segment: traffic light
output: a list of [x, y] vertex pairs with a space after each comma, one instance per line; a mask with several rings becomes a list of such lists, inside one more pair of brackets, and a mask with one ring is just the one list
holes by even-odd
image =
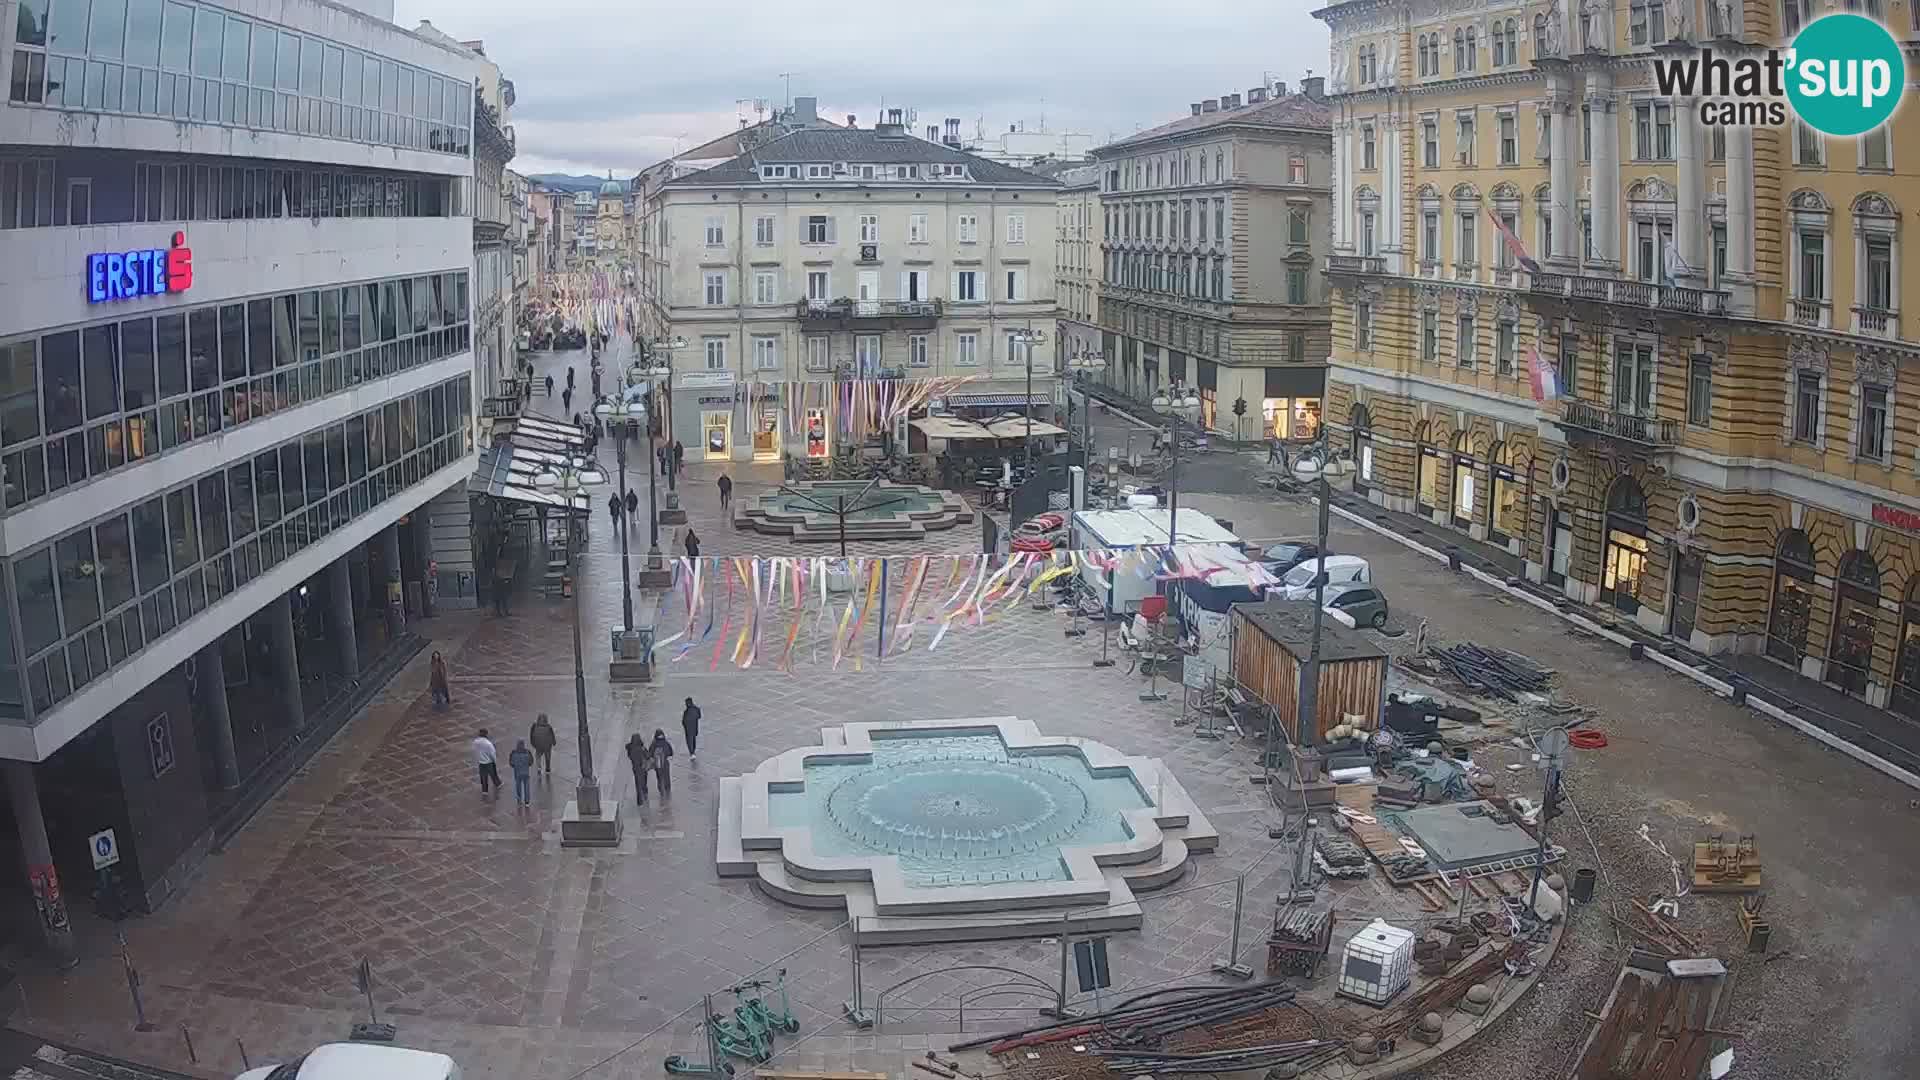
[[1242, 417], [1247, 413], [1248, 404], [1244, 397], [1237, 397], [1232, 405], [1232, 412], [1235, 417]]

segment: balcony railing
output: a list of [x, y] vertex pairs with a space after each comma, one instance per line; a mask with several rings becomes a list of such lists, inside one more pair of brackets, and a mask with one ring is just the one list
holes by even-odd
[[1596, 404], [1570, 399], [1566, 404], [1561, 421], [1562, 426], [1614, 439], [1651, 447], [1670, 447], [1679, 443], [1680, 427], [1677, 421], [1610, 410]]
[[1601, 303], [1704, 316], [1723, 316], [1727, 314], [1729, 294], [1721, 291], [1591, 276], [1542, 272], [1531, 275], [1530, 291], [1536, 295], [1556, 297], [1583, 303]]
[[1867, 305], [1855, 305], [1852, 309], [1855, 321], [1855, 332], [1864, 335], [1892, 338], [1898, 336], [1898, 311]]
[[1816, 327], [1823, 327], [1827, 325], [1826, 316], [1829, 307], [1824, 299], [1817, 298], [1795, 297], [1790, 300], [1790, 313], [1792, 321], [1797, 324]]
[[1385, 258], [1375, 256], [1329, 255], [1327, 259], [1327, 273], [1332, 274], [1358, 275], [1369, 274], [1376, 275], [1385, 273]]
[[850, 328], [862, 325], [870, 325], [879, 328], [885, 323], [901, 328], [932, 328], [945, 309], [941, 300], [862, 300], [840, 299], [829, 301], [803, 300], [797, 303], [797, 317], [804, 323]]

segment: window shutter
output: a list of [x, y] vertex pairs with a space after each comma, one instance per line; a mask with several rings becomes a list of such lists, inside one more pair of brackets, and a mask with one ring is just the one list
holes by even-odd
[[954, 269], [951, 274], [949, 295], [950, 299], [957, 302], [961, 299], [961, 294], [959, 288], [960, 272]]
[[836, 227], [836, 218], [830, 214], [826, 219], [827, 231], [827, 239], [829, 243], [837, 242]]

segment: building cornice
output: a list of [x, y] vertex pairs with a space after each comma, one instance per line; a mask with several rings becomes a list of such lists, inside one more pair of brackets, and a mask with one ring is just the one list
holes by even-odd
[[1132, 156], [1145, 150], [1164, 150], [1182, 145], [1216, 141], [1224, 133], [1260, 135], [1266, 142], [1284, 142], [1299, 138], [1329, 146], [1331, 142], [1331, 129], [1305, 126], [1268, 124], [1237, 118], [1207, 126], [1154, 136], [1142, 136], [1090, 150], [1090, 157], [1097, 161], [1108, 162]]

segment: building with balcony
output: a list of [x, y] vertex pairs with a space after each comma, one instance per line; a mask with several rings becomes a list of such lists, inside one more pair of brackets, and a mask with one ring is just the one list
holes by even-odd
[[1321, 272], [1330, 233], [1329, 109], [1318, 79], [1308, 79], [1299, 93], [1289, 93], [1284, 83], [1190, 105], [1189, 115], [1095, 150], [1102, 169], [1102, 251], [1097, 312], [1109, 386], [1142, 399], [1176, 383], [1193, 388], [1201, 402], [1199, 421], [1205, 428], [1246, 437], [1306, 438], [1319, 431], [1328, 341], [1328, 315]]
[[[909, 135], [897, 115], [873, 129], [799, 128], [721, 163], [662, 183], [644, 211], [658, 231], [664, 293], [653, 300], [665, 313], [663, 331], [690, 343], [674, 359], [671, 430], [694, 454], [712, 459], [777, 460], [785, 453], [822, 458], [833, 450], [837, 401], [868, 401], [914, 381], [949, 379], [938, 404], [955, 411], [1017, 408], [1051, 401], [1057, 182]], [[1020, 343], [1029, 330], [1049, 335], [1041, 346]], [[836, 397], [847, 382], [859, 383], [851, 400]]]
[[[1333, 29], [1335, 216], [1329, 422], [1357, 460], [1356, 487], [1378, 503], [1508, 547], [1533, 578], [1710, 652], [1759, 653], [1868, 702], [1920, 714], [1920, 378], [1920, 340], [1906, 323], [1902, 204], [1911, 203], [1920, 118], [1905, 110], [1889, 126], [1856, 139], [1828, 139], [1795, 122], [1784, 130], [1703, 125], [1694, 99], [1660, 97], [1651, 70], [1656, 55], [1782, 46], [1815, 11], [1810, 0], [1752, 3], [1426, 5], [1398, 0], [1353, 0], [1315, 13]], [[1530, 371], [1536, 354], [1561, 396], [1535, 395]], [[1895, 29], [1916, 46], [1912, 21]]]
[[1097, 162], [1062, 162], [1031, 166], [1030, 171], [1056, 179], [1061, 185], [1056, 216], [1056, 287], [1058, 314], [1056, 322], [1056, 355], [1063, 364], [1071, 359], [1098, 356], [1101, 352], [1101, 331], [1097, 321], [1100, 280], [1104, 257], [1100, 188], [1105, 169]]
[[[198, 0], [47, 0], [0, 21], [7, 94], [0, 116], [0, 404], [0, 758], [36, 895], [58, 907], [58, 876], [90, 881], [87, 836], [112, 827], [123, 854], [117, 873], [134, 904], [157, 905], [245, 810], [252, 789], [277, 785], [301, 754], [419, 646], [402, 620], [433, 601], [430, 549], [420, 507], [473, 472], [471, 306], [474, 57], [361, 12], [314, 0], [223, 6]], [[43, 912], [56, 945], [67, 924]]]

